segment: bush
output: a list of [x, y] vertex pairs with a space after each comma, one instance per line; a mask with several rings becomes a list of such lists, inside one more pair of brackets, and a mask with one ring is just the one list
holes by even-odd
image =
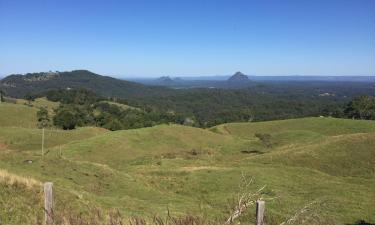
[[70, 111], [66, 110], [62, 110], [57, 112], [53, 119], [55, 125], [60, 127], [65, 130], [68, 130], [75, 129], [77, 122], [76, 116]]
[[117, 130], [121, 130], [122, 129], [122, 125], [120, 121], [116, 119], [111, 119], [111, 120], [103, 125], [103, 127], [109, 130], [113, 131]]

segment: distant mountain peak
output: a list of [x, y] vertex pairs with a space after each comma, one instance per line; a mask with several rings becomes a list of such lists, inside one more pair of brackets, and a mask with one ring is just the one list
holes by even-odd
[[239, 71], [237, 72], [228, 79], [228, 81], [247, 81], [249, 80], [248, 76]]

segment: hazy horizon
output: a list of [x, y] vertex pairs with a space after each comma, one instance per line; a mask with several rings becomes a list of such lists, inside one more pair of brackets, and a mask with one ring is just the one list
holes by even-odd
[[[191, 78], [189, 79], [198, 78], [226, 78], [232, 76], [236, 71], [231, 74], [209, 74], [205, 75], [193, 74], [176, 74], [148, 75], [134, 76], [130, 75], [112, 74], [101, 74], [94, 71], [88, 70], [88, 71], [95, 73], [100, 75], [113, 77], [119, 79], [128, 79], [132, 80], [143, 79], [153, 79], [162, 77], [181, 78]], [[248, 76], [261, 77], [294, 77], [292, 76], [301, 77], [343, 77], [375, 77], [375, 75], [348, 74], [338, 75], [332, 75], [328, 74], [324, 75], [306, 74], [249, 74], [243, 73]], [[88, 69], [72, 69], [74, 70], [60, 71], [56, 70], [40, 71], [32, 71], [24, 73], [20, 73], [0, 74], [0, 80], [10, 75], [19, 74], [24, 75], [28, 73], [51, 72], [69, 72], [75, 70], [86, 70]], [[243, 71], [238, 71], [241, 72]]]

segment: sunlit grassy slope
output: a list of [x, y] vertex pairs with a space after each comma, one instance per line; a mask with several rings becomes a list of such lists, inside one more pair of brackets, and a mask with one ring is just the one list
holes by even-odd
[[28, 102], [28, 101], [21, 99], [16, 100], [16, 104], [14, 103], [10, 103], [0, 102], [0, 127], [12, 127], [33, 128], [37, 128], [37, 111], [42, 107], [47, 108], [50, 114], [53, 115], [53, 109], [57, 107], [59, 103], [49, 101], [45, 98], [38, 98], [34, 101]]
[[[37, 123], [36, 113], [40, 107], [46, 107], [51, 110], [58, 105], [43, 98], [34, 100], [31, 105], [25, 105], [25, 100], [18, 100], [17, 104], [9, 103], [0, 103], [0, 150], [6, 149], [9, 150], [24, 150], [26, 151], [41, 150], [42, 130], [36, 127]], [[70, 131], [65, 131], [55, 128], [45, 129], [45, 147], [48, 148], [56, 146], [61, 146], [66, 143], [76, 140], [80, 140], [101, 134], [108, 131], [102, 128], [90, 127], [85, 127]]]
[[[164, 125], [133, 130], [109, 132], [95, 128], [84, 128], [72, 131], [54, 131], [46, 138], [47, 154], [42, 158], [39, 151], [40, 129], [14, 128], [0, 131], [0, 142], [3, 143], [0, 152], [0, 168], [21, 176], [31, 177], [41, 182], [53, 181], [58, 191], [56, 198], [63, 204], [68, 201], [77, 207], [75, 213], [85, 209], [82, 204], [96, 205], [104, 209], [117, 208], [124, 216], [139, 215], [153, 216], [154, 214], [165, 215], [167, 208], [174, 214], [195, 214], [210, 218], [224, 219], [228, 212], [228, 201], [235, 196], [242, 173], [255, 178], [255, 183], [250, 187], [253, 191], [266, 184], [264, 195], [274, 200], [267, 200], [267, 215], [280, 222], [291, 216], [309, 202], [316, 201], [323, 203], [321, 215], [341, 224], [349, 224], [361, 219], [375, 223], [374, 213], [375, 209], [375, 175], [374, 171], [375, 155], [375, 123], [371, 121], [358, 121], [328, 118], [308, 118], [270, 122], [225, 124], [207, 130], [177, 125]], [[270, 134], [271, 146], [267, 146], [254, 136], [255, 133]], [[242, 221], [249, 223], [253, 217], [253, 210]], [[27, 198], [28, 194], [20, 194], [21, 198]]]
[[230, 123], [221, 125], [211, 128], [211, 130], [219, 133], [230, 134], [234, 136], [238, 136], [244, 138], [253, 138], [255, 133], [267, 133], [274, 134], [288, 132], [314, 132], [323, 135], [332, 136], [337, 135], [357, 133], [375, 132], [375, 121], [364, 121], [329, 118], [319, 117], [321, 118], [311, 117], [312, 118], [293, 119], [251, 123]]
[[18, 104], [6, 103], [2, 102], [1, 104], [0, 102], [0, 126], [3, 127], [16, 127], [35, 128], [37, 125], [36, 112], [37, 114], [38, 109], [34, 107], [27, 106], [22, 104]]
[[39, 108], [42, 107], [52, 110], [55, 108], [56, 108], [60, 105], [59, 104], [58, 102], [53, 102], [48, 100], [44, 97], [40, 98], [37, 98], [33, 101], [29, 101], [22, 99], [17, 99], [17, 104], [29, 105], [33, 107]]

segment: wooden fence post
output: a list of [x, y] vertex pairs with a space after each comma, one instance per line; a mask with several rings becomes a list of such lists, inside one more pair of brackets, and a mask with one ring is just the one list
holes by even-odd
[[45, 199], [44, 203], [45, 217], [45, 225], [52, 225], [53, 223], [53, 183], [51, 182], [47, 182], [45, 183], [44, 184], [44, 195]]
[[265, 201], [258, 200], [256, 203], [256, 225], [263, 225], [264, 214], [265, 208]]

